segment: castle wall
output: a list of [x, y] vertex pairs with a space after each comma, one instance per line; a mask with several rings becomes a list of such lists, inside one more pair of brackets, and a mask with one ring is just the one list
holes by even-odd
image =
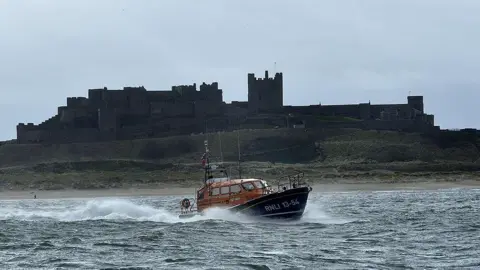
[[57, 129], [61, 128], [60, 116], [58, 114], [54, 116], [53, 116], [39, 124], [38, 127], [44, 129]]
[[204, 119], [202, 118], [217, 116], [222, 115], [224, 112], [223, 108], [223, 103], [219, 103], [214, 101], [202, 100], [198, 100], [194, 102], [195, 117], [197, 118]]
[[223, 91], [221, 90], [215, 90], [209, 89], [211, 90], [205, 90], [198, 92], [197, 91], [197, 96], [195, 100], [194, 101], [202, 100], [205, 101], [209, 101], [213, 103], [217, 103], [218, 104], [223, 103]]
[[427, 114], [426, 117], [426, 123], [427, 121], [430, 125], [434, 126], [435, 125], [434, 116], [435, 115]]
[[229, 105], [241, 108], [248, 109], [248, 102], [244, 101], [233, 101], [229, 104], [226, 105]]
[[120, 128], [127, 126], [139, 126], [148, 125], [150, 122], [152, 118], [149, 116], [138, 115], [130, 114], [125, 114], [121, 115], [117, 115], [118, 123], [119, 123], [117, 127]]
[[374, 119], [382, 119], [382, 112], [386, 112], [390, 114], [397, 113], [398, 113], [398, 119], [410, 119], [412, 118], [412, 114], [413, 112], [411, 107], [407, 104], [387, 104], [385, 105], [371, 105], [371, 113]]
[[234, 117], [242, 118], [247, 116], [248, 114], [248, 107], [246, 106], [241, 107], [236, 104], [232, 103], [233, 104], [224, 104], [224, 115], [227, 117]]
[[321, 115], [332, 116], [339, 116], [356, 118], [360, 118], [360, 108], [359, 104], [354, 104], [352, 105], [321, 105], [320, 108], [320, 113]]
[[178, 92], [170, 91], [148, 91], [146, 92], [147, 96], [147, 100], [151, 103], [156, 102], [162, 102], [164, 101], [178, 99], [180, 96]]
[[86, 107], [90, 105], [90, 103], [88, 99], [84, 97], [70, 97], [68, 98], [67, 99], [67, 107], [72, 108]]
[[146, 116], [150, 114], [150, 104], [147, 97], [147, 92], [145, 88], [128, 88], [128, 90], [123, 91], [127, 91], [128, 113], [134, 115], [142, 115]]
[[92, 107], [97, 108], [104, 107], [105, 105], [103, 100], [104, 92], [108, 91], [106, 87], [105, 88], [99, 89], [89, 89], [88, 92], [88, 98]]
[[360, 104], [354, 104], [350, 105], [321, 105], [299, 106], [284, 106], [284, 112], [289, 114], [312, 115], [337, 116], [349, 117], [356, 118], [361, 118], [361, 112], [360, 108], [361, 108]]
[[[384, 115], [389, 114], [389, 115], [393, 114], [395, 119], [412, 119], [412, 108], [407, 104], [396, 104], [376, 105], [372, 105], [368, 103], [359, 103], [361, 104], [337, 105], [321, 105], [299, 106], [284, 106], [284, 113], [289, 114], [312, 115], [339, 116], [367, 120], [382, 119], [382, 111], [386, 113]], [[389, 118], [388, 120], [395, 120]]]
[[354, 128], [370, 130], [390, 130], [410, 132], [430, 132], [433, 130], [437, 130], [438, 128], [429, 123], [422, 120], [416, 119], [406, 119], [384, 120], [369, 120], [347, 121], [327, 121], [322, 119], [315, 116], [311, 116], [303, 115], [305, 116], [292, 117], [288, 119], [292, 124], [296, 122], [303, 122], [306, 128]]
[[162, 102], [154, 102], [150, 104], [151, 110], [150, 114], [154, 117], [158, 118], [181, 117], [194, 117], [195, 112], [194, 109], [194, 104], [187, 102], [164, 101]]
[[374, 117], [372, 114], [371, 104], [369, 103], [360, 103], [359, 106], [359, 116], [358, 118], [363, 120], [367, 120], [374, 119]]
[[311, 115], [320, 115], [321, 113], [321, 106], [319, 105], [311, 105], [307, 106], [284, 106], [283, 112], [286, 114], [292, 114]]
[[111, 108], [102, 108], [98, 109], [98, 129], [102, 132], [108, 132], [113, 134], [115, 133], [118, 126], [117, 123], [117, 115], [115, 109]]
[[128, 93], [127, 91], [119, 90], [107, 90], [109, 91], [105, 91], [101, 94], [103, 94], [102, 99], [105, 104], [106, 107], [111, 108], [128, 108], [129, 106]]
[[190, 101], [195, 99], [197, 90], [196, 88], [196, 84], [195, 83], [192, 85], [184, 85], [172, 86], [171, 88], [172, 92], [177, 92], [182, 98], [186, 100], [190, 100]]

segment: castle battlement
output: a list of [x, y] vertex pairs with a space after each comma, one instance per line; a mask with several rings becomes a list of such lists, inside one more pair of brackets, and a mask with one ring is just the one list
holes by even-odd
[[77, 107], [88, 106], [89, 102], [88, 98], [84, 97], [68, 97], [67, 100], [67, 107]]
[[142, 91], [146, 91], [146, 88], [143, 86], [134, 87], [132, 86], [126, 86], [128, 87], [123, 87], [123, 90], [126, 91], [138, 91], [138, 90]]
[[198, 90], [203, 91], [213, 91], [220, 90], [218, 84], [218, 82], [213, 82], [210, 84], [206, 84], [204, 81], [200, 86], [199, 88], [201, 88]]
[[257, 78], [254, 73], [248, 73], [248, 80], [251, 81], [269, 81], [282, 80], [283, 76], [284, 75], [280, 72], [275, 73], [274, 77], [269, 77], [269, 74], [267, 69], [263, 78], [259, 77]]
[[26, 123], [28, 124], [23, 123], [19, 123], [17, 126], [17, 130], [22, 129], [20, 130], [28, 131], [39, 130], [42, 128], [38, 125], [36, 125], [32, 123]]
[[179, 85], [173, 86], [171, 87], [172, 91], [187, 90], [192, 90], [196, 91], [197, 90], [196, 85], [196, 83], [195, 83], [191, 85]]
[[196, 83], [192, 84], [194, 85], [182, 85], [172, 86], [171, 89], [174, 92], [176, 92], [181, 95], [193, 95], [196, 91], [197, 93]]

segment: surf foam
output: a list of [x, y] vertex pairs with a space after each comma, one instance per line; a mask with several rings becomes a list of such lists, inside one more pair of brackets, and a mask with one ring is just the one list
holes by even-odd
[[[137, 202], [126, 199], [104, 199], [92, 199], [84, 201], [51, 201], [48, 204], [40, 201], [34, 201], [4, 205], [0, 205], [0, 220], [14, 219], [17, 220], [39, 220], [50, 219], [67, 222], [93, 220], [120, 220], [147, 221], [169, 223], [184, 223], [208, 220], [219, 220], [241, 223], [272, 222], [276, 223], [280, 221], [273, 221], [251, 217], [237, 213], [233, 213], [225, 209], [219, 208], [212, 208], [207, 210], [204, 215], [183, 219], [179, 219], [177, 209], [173, 210], [166, 209], [172, 207], [154, 207], [150, 205]], [[315, 202], [309, 202], [302, 218], [299, 222], [308, 223], [336, 224], [350, 222], [347, 220], [332, 217], [325, 213], [320, 205]], [[165, 201], [165, 206], [176, 205]]]

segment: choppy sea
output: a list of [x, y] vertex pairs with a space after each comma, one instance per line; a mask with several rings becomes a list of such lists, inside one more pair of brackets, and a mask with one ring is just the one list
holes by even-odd
[[178, 219], [178, 208], [181, 197], [146, 197], [81, 199], [0, 201], [0, 269], [254, 269], [480, 269], [480, 189], [452, 189], [451, 190], [417, 191], [312, 193], [304, 216], [300, 221], [290, 222], [274, 221], [270, 222], [233, 214], [220, 209], [212, 209], [206, 216], [183, 220]]

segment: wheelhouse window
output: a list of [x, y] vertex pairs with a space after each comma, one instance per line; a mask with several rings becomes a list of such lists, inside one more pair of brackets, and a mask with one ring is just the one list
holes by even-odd
[[197, 198], [200, 200], [204, 198], [204, 191], [206, 190], [203, 189], [201, 190], [199, 190], [197, 194]]
[[268, 187], [269, 187], [268, 183], [264, 180], [261, 180], [262, 185], [267, 188]]
[[252, 183], [254, 184], [256, 188], [260, 188], [258, 189], [264, 188], [263, 184], [259, 181], [256, 181]]
[[220, 193], [223, 194], [229, 194], [230, 192], [230, 188], [229, 186], [225, 186], [220, 188]]
[[211, 195], [214, 196], [221, 194], [220, 193], [220, 189], [219, 188], [215, 188], [211, 190]]
[[246, 183], [242, 183], [242, 185], [244, 188], [245, 189], [248, 191], [255, 189], [255, 187], [252, 183], [248, 182]]
[[230, 186], [230, 192], [233, 193], [240, 193], [241, 191], [241, 187], [238, 185], [234, 185]]

